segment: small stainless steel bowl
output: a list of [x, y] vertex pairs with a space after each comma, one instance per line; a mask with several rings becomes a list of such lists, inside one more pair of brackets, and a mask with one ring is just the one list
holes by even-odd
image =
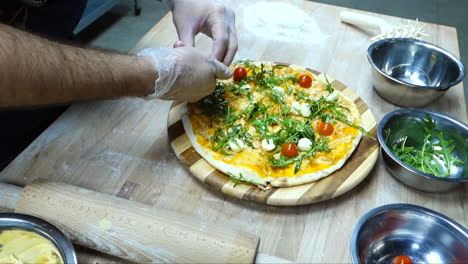
[[[377, 134], [381, 149], [381, 155], [385, 165], [391, 175], [403, 183], [419, 190], [431, 192], [441, 192], [450, 190], [464, 183], [468, 182], [468, 126], [462, 122], [445, 114], [425, 109], [409, 108], [394, 111], [384, 116], [379, 124]], [[438, 177], [418, 170], [409, 166], [393, 154], [391, 147], [392, 144], [402, 141], [407, 136], [406, 145], [420, 148], [423, 143], [424, 133], [424, 120], [427, 113], [442, 132], [447, 140], [453, 140], [456, 147], [452, 154], [465, 163], [461, 166], [453, 167], [451, 177], [445, 178]]]
[[437, 46], [426, 42], [413, 39], [399, 38], [391, 38], [374, 42], [368, 49], [367, 56], [372, 68], [372, 74], [373, 84], [378, 94], [383, 98], [393, 104], [405, 107], [420, 107], [428, 104], [444, 94], [449, 88], [459, 83], [463, 80], [465, 74], [463, 65], [459, 59], [447, 51]]
[[69, 240], [61, 231], [51, 224], [39, 218], [27, 215], [14, 213], [0, 213], [0, 233], [5, 230], [10, 230], [15, 229], [29, 231], [34, 232], [49, 240], [56, 246], [60, 253], [65, 264], [72, 263], [70, 264], [78, 263], [76, 254], [72, 244]]
[[407, 204], [389, 204], [371, 210], [361, 217], [353, 231], [350, 244], [351, 255], [353, 263], [384, 263], [391, 264], [395, 256], [406, 255], [415, 263], [466, 263], [468, 259], [468, 230], [448, 217], [423, 207]]

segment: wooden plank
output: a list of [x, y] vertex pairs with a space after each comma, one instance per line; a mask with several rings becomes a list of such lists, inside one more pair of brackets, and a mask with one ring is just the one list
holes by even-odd
[[[446, 194], [431, 194], [417, 191], [403, 185], [391, 177], [379, 160], [367, 178], [352, 190], [333, 199], [312, 205], [289, 208], [280, 208], [261, 204], [221, 194], [193, 177], [190, 172], [177, 158], [170, 147], [166, 124], [170, 103], [156, 100], [148, 102], [140, 99], [122, 99], [87, 103], [74, 105], [39, 137], [0, 174], [0, 181], [22, 186], [37, 178], [46, 178], [73, 184], [106, 193], [117, 195], [157, 207], [175, 211], [200, 218], [206, 221], [235, 226], [261, 237], [260, 251], [302, 263], [346, 263], [350, 261], [348, 238], [360, 216], [374, 207], [390, 203], [409, 203], [428, 207], [448, 216], [468, 227], [468, 217], [466, 209], [468, 186]], [[315, 42], [280, 41], [256, 36], [245, 27], [244, 15], [246, 10], [258, 1], [239, 0], [230, 2], [236, 12], [237, 29], [239, 40], [239, 50], [235, 59], [246, 59], [289, 62], [324, 72], [342, 82], [369, 106], [378, 122], [384, 114], [399, 108], [381, 99], [372, 88], [370, 69], [366, 57], [366, 50], [371, 42], [369, 38], [374, 32], [363, 30], [341, 23], [338, 18], [339, 12], [348, 9], [305, 1], [285, 1], [296, 5], [310, 16], [325, 38]], [[133, 53], [147, 47], [160, 46], [171, 47], [177, 36], [169, 14], [152, 28], [133, 49]], [[447, 113], [467, 123], [463, 84], [459, 84], [427, 108]], [[459, 56], [457, 33], [454, 28], [427, 23], [426, 31], [431, 36], [425, 39], [438, 45]], [[115, 262], [115, 259], [79, 249], [81, 262]], [[204, 36], [196, 38], [197, 46], [206, 51], [211, 51], [211, 42]], [[384, 18], [391, 24], [406, 22], [404, 19], [362, 12]], [[279, 193], [274, 192], [269, 199], [274, 199]], [[347, 181], [353, 181], [351, 175]]]

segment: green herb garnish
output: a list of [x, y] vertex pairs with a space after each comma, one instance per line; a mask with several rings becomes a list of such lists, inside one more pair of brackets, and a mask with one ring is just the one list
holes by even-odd
[[[424, 121], [424, 135], [422, 148], [419, 149], [406, 145], [408, 137], [404, 137], [400, 142], [394, 143], [391, 146], [393, 153], [401, 160], [408, 165], [426, 173], [439, 177], [448, 178], [451, 174], [451, 168], [454, 166], [460, 166], [465, 164], [455, 156], [453, 154], [455, 147], [453, 140], [447, 140], [444, 136], [442, 131], [436, 127], [435, 123], [430, 116], [427, 114]], [[391, 131], [386, 130], [387, 136], [388, 137]]]
[[295, 163], [294, 171], [295, 175], [300, 169], [304, 158], [312, 158], [319, 152], [326, 152], [332, 150], [328, 146], [328, 142], [325, 137], [321, 137], [318, 141], [316, 140], [312, 140], [312, 147], [309, 151], [300, 153], [297, 157], [287, 157], [281, 154], [280, 154], [279, 158], [275, 158], [272, 154], [269, 159], [270, 164], [272, 168], [283, 168]]
[[[210, 122], [215, 122], [219, 125], [209, 139], [213, 150], [228, 156], [233, 155], [229, 145], [239, 139], [252, 149], [259, 148], [258, 143], [265, 139], [272, 139], [276, 148], [266, 154], [269, 164], [273, 168], [282, 168], [294, 165], [294, 173], [299, 172], [304, 161], [308, 159], [312, 160], [319, 152], [326, 152], [331, 150], [328, 146], [327, 138], [320, 135], [311, 124], [319, 120], [332, 123], [340, 122], [358, 129], [365, 134], [371, 136], [364, 129], [348, 120], [345, 114], [349, 109], [340, 104], [338, 100], [327, 100], [326, 95], [315, 99], [304, 89], [294, 85], [298, 81], [294, 74], [276, 74], [274, 69], [281, 69], [287, 65], [274, 65], [270, 68], [263, 64], [256, 65], [249, 61], [237, 62], [236, 66], [242, 66], [249, 69], [249, 74], [242, 80], [233, 83], [219, 82], [213, 94], [204, 98], [201, 102], [204, 112], [210, 116]], [[301, 138], [309, 138], [312, 142], [312, 147], [310, 151], [300, 151], [296, 157], [289, 158], [281, 154], [281, 146], [288, 141], [297, 144]], [[311, 115], [306, 117], [300, 115], [291, 116], [291, 100], [309, 104]], [[242, 175], [236, 176], [230, 174], [230, 179], [235, 181], [235, 185], [245, 180]], [[325, 74], [326, 89], [330, 94], [335, 91]], [[284, 94], [273, 90], [276, 85], [286, 89]], [[242, 87], [247, 84], [252, 85], [248, 90]]]
[[333, 93], [334, 89], [328, 79], [326, 75], [324, 74], [326, 82], [327, 86], [326, 84], [326, 89], [330, 94]]
[[350, 111], [348, 108], [341, 105], [339, 103], [337, 100], [329, 101], [323, 96], [315, 100], [307, 100], [311, 108], [312, 115], [308, 118], [314, 118], [318, 117], [324, 122], [330, 122], [334, 120], [341, 122], [349, 126], [353, 127], [357, 129], [370, 138], [375, 139], [373, 136], [362, 127], [353, 123], [347, 119], [345, 114], [342, 113], [342, 111]]
[[236, 125], [227, 130], [219, 127], [210, 138], [213, 143], [212, 150], [219, 151], [225, 155], [229, 156], [231, 155], [228, 151], [229, 144], [233, 139], [237, 138], [244, 141], [248, 147], [253, 147], [252, 140], [252, 136], [240, 125]]
[[213, 93], [205, 97], [201, 100], [203, 111], [206, 115], [212, 116], [214, 114], [223, 113], [225, 112], [227, 107], [228, 107], [229, 100], [224, 98], [225, 88], [225, 84], [221, 83], [217, 83], [215, 90]]
[[234, 183], [233, 187], [235, 187], [239, 184], [242, 183], [246, 183], [254, 185], [261, 185], [261, 183], [253, 182], [255, 181], [248, 180], [243, 177], [242, 173], [239, 174], [239, 176], [235, 176], [235, 175], [229, 172], [228, 173], [229, 179], [233, 181]]

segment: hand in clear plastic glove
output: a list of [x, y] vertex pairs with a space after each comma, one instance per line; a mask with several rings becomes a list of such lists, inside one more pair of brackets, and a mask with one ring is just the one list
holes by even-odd
[[165, 0], [164, 2], [171, 8], [173, 15], [173, 21], [178, 33], [179, 39], [174, 45], [174, 47], [190, 46], [194, 47], [194, 38], [200, 32], [205, 34], [213, 39], [212, 55], [218, 60], [222, 62], [226, 65], [230, 65], [237, 51], [238, 45], [237, 35], [235, 25], [235, 16], [233, 11], [222, 3], [215, 0]]
[[216, 83], [216, 79], [226, 79], [232, 77], [232, 71], [226, 66], [211, 56], [196, 49], [191, 47], [182, 47], [177, 49], [159, 48], [152, 48], [144, 49], [136, 55], [141, 56], [147, 56], [152, 57], [159, 76], [155, 83], [155, 94], [149, 95], [148, 99], [157, 98], [168, 100], [176, 100], [194, 102], [210, 94], [214, 91]]

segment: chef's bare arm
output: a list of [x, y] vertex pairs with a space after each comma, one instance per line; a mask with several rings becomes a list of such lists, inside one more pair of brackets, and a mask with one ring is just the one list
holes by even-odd
[[101, 51], [80, 48], [53, 42], [5, 25], [0, 25], [0, 108], [22, 106], [67, 103], [77, 101], [119, 97], [126, 96], [143, 96], [154, 92], [154, 84], [158, 75], [153, 63], [150, 58], [108, 53]]

